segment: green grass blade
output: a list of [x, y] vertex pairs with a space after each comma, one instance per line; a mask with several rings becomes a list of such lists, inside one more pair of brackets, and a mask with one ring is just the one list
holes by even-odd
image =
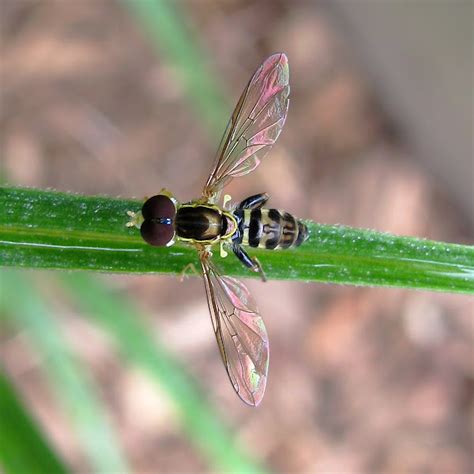
[[[0, 259], [1, 265], [10, 266], [57, 269], [78, 269], [111, 272], [141, 272], [179, 274], [190, 261], [198, 265], [195, 249], [177, 244], [169, 248], [154, 248], [144, 243], [137, 229], [126, 227], [126, 210], [139, 210], [142, 204], [138, 201], [100, 197], [83, 196], [30, 189], [2, 188], [0, 192]], [[340, 226], [322, 225], [308, 221], [311, 236], [300, 248], [284, 251], [250, 250], [251, 255], [257, 255], [264, 267], [269, 279], [301, 280], [373, 286], [391, 286], [466, 293], [474, 293], [474, 247], [436, 242], [408, 237], [399, 237], [383, 233]], [[216, 251], [215, 259], [226, 274], [247, 277], [257, 277], [232, 256], [222, 260]]]
[[4, 373], [0, 369], [0, 465], [6, 474], [28, 473], [33, 474], [61, 474], [69, 471], [52, 449], [36, 423], [24, 407], [19, 395]]
[[140, 324], [140, 317], [127, 299], [108, 289], [98, 280], [84, 273], [78, 272], [62, 276], [61, 281], [70, 292], [82, 311], [96, 324], [104, 329], [113, 339], [118, 349], [125, 358], [148, 374], [154, 382], [164, 389], [175, 404], [182, 421], [182, 426], [192, 440], [206, 456], [214, 472], [256, 473], [263, 472], [237, 445], [215, 414], [213, 409], [200, 393], [194, 382], [186, 373], [184, 369], [172, 356], [158, 339], [151, 337], [149, 329]]
[[44, 363], [44, 369], [50, 381], [50, 385], [71, 421], [86, 454], [95, 472], [129, 472], [109, 424], [104, 415], [105, 409], [99, 401], [96, 391], [87, 374], [70, 349], [56, 321], [52, 316], [34, 286], [33, 280], [13, 270], [7, 271], [3, 270], [1, 280], [0, 307], [10, 319], [11, 323], [19, 326], [29, 334], [31, 342]]
[[[451, 245], [411, 238], [402, 238], [374, 232], [335, 226], [327, 226], [310, 223], [311, 239], [302, 249], [289, 253], [252, 252], [262, 261], [269, 278], [298, 279], [373, 286], [394, 286], [469, 293], [473, 293], [474, 259], [472, 247]], [[150, 39], [170, 64], [177, 69], [189, 102], [193, 104], [197, 117], [207, 117], [208, 111], [213, 110], [212, 120], [205, 121], [212, 136], [221, 130], [230, 112], [222, 94], [213, 94], [212, 90], [218, 90], [215, 80], [208, 67], [208, 53], [199, 46], [199, 39], [191, 36], [185, 20], [175, 2], [168, 0], [155, 0], [143, 2], [124, 0], [136, 17], [141, 28], [150, 33]], [[234, 259], [228, 259], [220, 264], [226, 272], [233, 275], [250, 276], [242, 267], [238, 267]], [[193, 259], [192, 255], [186, 254], [186, 258]]]

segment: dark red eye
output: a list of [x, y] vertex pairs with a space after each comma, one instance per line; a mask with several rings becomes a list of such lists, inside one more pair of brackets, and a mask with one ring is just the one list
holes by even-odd
[[144, 220], [140, 228], [141, 234], [144, 240], [151, 245], [156, 246], [165, 246], [171, 241], [174, 236], [174, 221], [176, 214], [176, 208], [174, 202], [167, 196], [159, 194], [152, 197], [146, 201], [142, 208], [142, 213]]
[[155, 246], [165, 246], [171, 241], [174, 236], [175, 231], [172, 224], [157, 223], [156, 221], [150, 220], [145, 220], [142, 224], [140, 230], [143, 239], [149, 244]]
[[155, 195], [146, 201], [142, 208], [142, 215], [145, 220], [154, 219], [161, 219], [166, 218], [174, 220], [176, 212], [175, 204], [168, 196], [162, 195]]

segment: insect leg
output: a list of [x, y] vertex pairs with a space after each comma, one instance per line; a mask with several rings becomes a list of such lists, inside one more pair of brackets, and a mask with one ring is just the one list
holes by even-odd
[[252, 271], [260, 273], [261, 278], [265, 283], [266, 277], [263, 268], [260, 263], [256, 257], [251, 258], [243, 248], [235, 242], [232, 246], [232, 249], [237, 258], [247, 267], [251, 269]]
[[261, 194], [254, 195], [247, 198], [242, 201], [238, 204], [237, 209], [258, 209], [262, 207], [268, 200], [270, 196], [266, 193], [259, 193]]
[[190, 275], [188, 274], [193, 274], [196, 276], [201, 276], [201, 274], [193, 263], [188, 263], [183, 269], [180, 275], [180, 282], [183, 282], [185, 278], [186, 278]]

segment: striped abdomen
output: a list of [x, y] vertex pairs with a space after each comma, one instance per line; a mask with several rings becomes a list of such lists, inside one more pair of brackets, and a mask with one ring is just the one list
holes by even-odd
[[287, 212], [275, 209], [247, 209], [235, 212], [241, 214], [236, 216], [239, 221], [239, 237], [243, 245], [268, 249], [283, 249], [298, 246], [306, 240], [308, 236], [308, 231], [306, 225]]

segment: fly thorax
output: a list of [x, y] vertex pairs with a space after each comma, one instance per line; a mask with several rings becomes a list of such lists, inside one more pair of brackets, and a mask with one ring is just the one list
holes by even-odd
[[176, 216], [175, 225], [177, 236], [183, 239], [189, 239], [199, 241], [209, 241], [217, 239], [221, 235], [223, 224], [222, 214], [216, 209], [212, 207], [195, 205], [183, 205], [178, 210]]

